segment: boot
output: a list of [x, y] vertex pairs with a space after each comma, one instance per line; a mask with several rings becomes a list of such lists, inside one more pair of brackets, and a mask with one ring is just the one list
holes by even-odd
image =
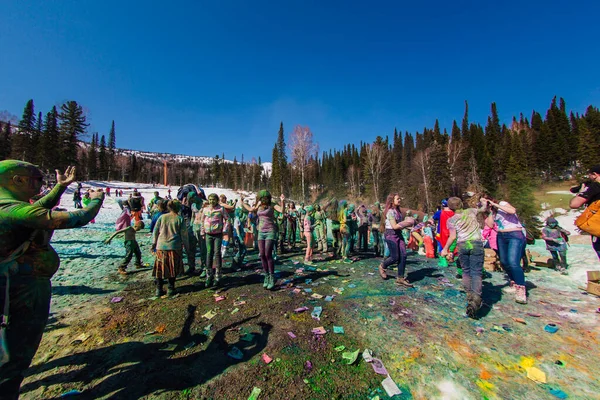
[[466, 313], [469, 318], [475, 319], [478, 311], [480, 309], [482, 300], [481, 301], [481, 296], [473, 292], [468, 292], [467, 295], [467, 308]]
[[214, 273], [212, 270], [211, 272], [207, 274], [206, 278], [206, 282], [205, 287], [208, 288], [212, 287], [213, 285], [214, 277]]
[[275, 279], [274, 274], [270, 274], [268, 275], [269, 279], [268, 284], [266, 287], [267, 290], [272, 290], [274, 287], [275, 283]]
[[516, 290], [515, 293], [515, 301], [518, 303], [523, 304], [527, 304], [527, 298], [526, 287], [523, 285], [515, 285]]
[[264, 275], [263, 289], [264, 288], [266, 289], [269, 284], [269, 279], [270, 275], [266, 273]]
[[122, 275], [127, 275], [126, 267], [121, 267], [123, 266], [119, 267], [118, 268], [118, 273]]
[[207, 273], [205, 268], [201, 270], [201, 273], [199, 277], [202, 279], [207, 277]]
[[156, 291], [155, 293], [156, 297], [160, 297], [165, 295], [166, 294], [163, 288], [164, 282], [164, 280], [162, 279], [156, 279], [155, 282], [156, 287]]
[[215, 276], [214, 284], [217, 288], [219, 285], [222, 277], [221, 274], [221, 268], [217, 268]]
[[168, 296], [173, 296], [178, 293], [175, 287], [175, 279], [173, 278], [169, 278], [168, 284], [168, 288], [167, 292]]

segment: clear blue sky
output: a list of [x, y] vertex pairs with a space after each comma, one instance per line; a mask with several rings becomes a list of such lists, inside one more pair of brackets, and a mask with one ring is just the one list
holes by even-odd
[[288, 135], [296, 124], [309, 125], [322, 150], [392, 134], [394, 127], [412, 132], [433, 126], [436, 117], [449, 131], [453, 120], [462, 118], [465, 100], [469, 100], [471, 121], [485, 124], [491, 102], [496, 101], [503, 123], [522, 112], [529, 117], [533, 108], [544, 113], [554, 95], [565, 97], [568, 109], [582, 112], [588, 104], [600, 105], [599, 1], [459, 1], [399, 2], [294, 0], [290, 1], [130, 1], [17, 0], [3, 2], [0, 23], [0, 108], [20, 116], [26, 101], [33, 97], [37, 111], [47, 112], [51, 106], [73, 99], [87, 109], [91, 130], [107, 135], [113, 118], [116, 122], [118, 147], [198, 155], [257, 156], [268, 162], [281, 120]]

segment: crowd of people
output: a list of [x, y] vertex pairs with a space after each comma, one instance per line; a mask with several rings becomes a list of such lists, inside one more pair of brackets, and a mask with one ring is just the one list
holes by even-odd
[[[202, 190], [192, 185], [181, 188], [176, 199], [160, 197], [157, 191], [148, 204], [136, 189], [125, 201], [121, 189], [114, 190], [123, 213], [117, 219], [115, 232], [106, 242], [123, 234], [126, 256], [117, 269], [124, 276], [132, 259], [136, 268], [142, 268], [142, 254], [136, 236], [145, 226], [144, 219], [150, 220], [151, 250], [155, 259], [152, 271], [158, 296], [177, 294], [176, 278], [182, 274], [199, 275], [208, 287], [222, 285], [223, 259], [230, 251], [235, 269], [245, 268], [245, 257], [250, 246], [258, 251], [264, 272], [264, 288], [272, 291], [276, 286], [274, 265], [278, 255], [304, 247], [304, 263], [312, 266], [315, 251], [322, 254], [322, 261], [352, 263], [356, 256], [380, 258], [379, 276], [387, 280], [389, 268], [397, 268], [396, 284], [407, 289], [414, 286], [406, 276], [406, 262], [409, 251], [437, 259], [441, 268], [455, 263], [467, 297], [466, 315], [475, 318], [482, 303], [482, 285], [485, 248], [496, 251], [507, 278], [506, 292], [514, 292], [516, 303], [526, 303], [525, 260], [526, 231], [512, 204], [485, 196], [451, 197], [442, 201], [436, 213], [429, 215], [402, 208], [402, 198], [396, 193], [389, 194], [383, 207], [378, 203], [357, 205], [333, 198], [320, 204], [297, 205], [280, 194], [277, 204], [268, 190], [259, 191], [253, 203], [232, 201], [213, 193], [206, 196]], [[93, 222], [110, 190], [89, 190], [81, 197], [81, 185], [77, 186], [73, 197], [75, 212], [57, 208], [61, 196], [75, 179], [75, 167], [70, 167], [63, 173], [56, 170], [56, 185], [42, 192], [45, 176], [36, 166], [22, 161], [5, 160], [0, 162], [0, 396], [16, 400], [25, 373], [39, 345], [48, 319], [51, 294], [51, 280], [61, 261], [49, 242], [55, 229], [77, 228]], [[569, 232], [559, 226], [555, 218], [549, 217], [541, 234], [560, 272], [567, 273], [566, 252]], [[580, 186], [570, 204], [571, 208], [600, 204], [600, 165], [589, 170], [590, 183]], [[600, 258], [600, 243], [598, 236], [592, 235], [593, 246]], [[189, 268], [184, 271], [184, 259]]]

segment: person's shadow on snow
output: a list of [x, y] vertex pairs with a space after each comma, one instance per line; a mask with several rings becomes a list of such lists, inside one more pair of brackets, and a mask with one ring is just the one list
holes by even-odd
[[[228, 344], [225, 340], [226, 332], [236, 328], [258, 317], [258, 315], [246, 318], [217, 330], [214, 337], [204, 350], [192, 353], [184, 357], [171, 358], [171, 356], [193, 342], [197, 345], [208, 340], [204, 334], [191, 334], [190, 329], [195, 317], [196, 307], [189, 305], [187, 317], [179, 337], [167, 342], [156, 343], [128, 342], [67, 356], [29, 369], [29, 375], [36, 375], [61, 367], [72, 366], [68, 371], [57, 373], [23, 385], [21, 389], [21, 394], [33, 391], [42, 386], [63, 385], [81, 382], [86, 389], [76, 398], [93, 399], [108, 396], [112, 399], [132, 399], [168, 391], [180, 391], [197, 386], [220, 374], [229, 367], [246, 361], [263, 351], [266, 346], [272, 326], [261, 322], [257, 324], [260, 328], [259, 332], [253, 332], [252, 340]], [[239, 360], [226, 356], [234, 345], [243, 352], [243, 358]], [[163, 351], [169, 345], [177, 345], [175, 351]]]

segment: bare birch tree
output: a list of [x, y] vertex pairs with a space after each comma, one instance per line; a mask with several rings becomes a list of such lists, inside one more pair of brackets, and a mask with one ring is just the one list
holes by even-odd
[[375, 142], [365, 147], [365, 167], [368, 175], [372, 180], [372, 184], [375, 200], [380, 202], [381, 198], [380, 195], [381, 195], [380, 191], [382, 178], [383, 173], [389, 165], [390, 161], [390, 157], [388, 149], [382, 138], [378, 136]]
[[463, 168], [464, 150], [465, 152], [466, 146], [462, 140], [458, 140], [451, 137], [448, 141], [447, 144], [448, 163], [453, 193], [455, 195], [459, 195], [458, 190], [458, 186], [457, 177], [459, 173]]
[[415, 165], [419, 173], [423, 187], [423, 190], [425, 198], [425, 203], [426, 209], [429, 213], [432, 209], [433, 210], [430, 198], [430, 192], [429, 173], [430, 163], [429, 156], [430, 150], [426, 149], [419, 152], [415, 155], [414, 160]]
[[349, 183], [350, 187], [351, 195], [354, 197], [360, 197], [360, 168], [354, 165], [349, 165], [347, 172], [347, 179]]
[[297, 168], [301, 176], [301, 180], [302, 200], [306, 202], [305, 177], [306, 173], [311, 156], [318, 154], [318, 144], [313, 142], [313, 135], [309, 127], [304, 127], [297, 125], [291, 135], [290, 140], [290, 147], [293, 165]]

